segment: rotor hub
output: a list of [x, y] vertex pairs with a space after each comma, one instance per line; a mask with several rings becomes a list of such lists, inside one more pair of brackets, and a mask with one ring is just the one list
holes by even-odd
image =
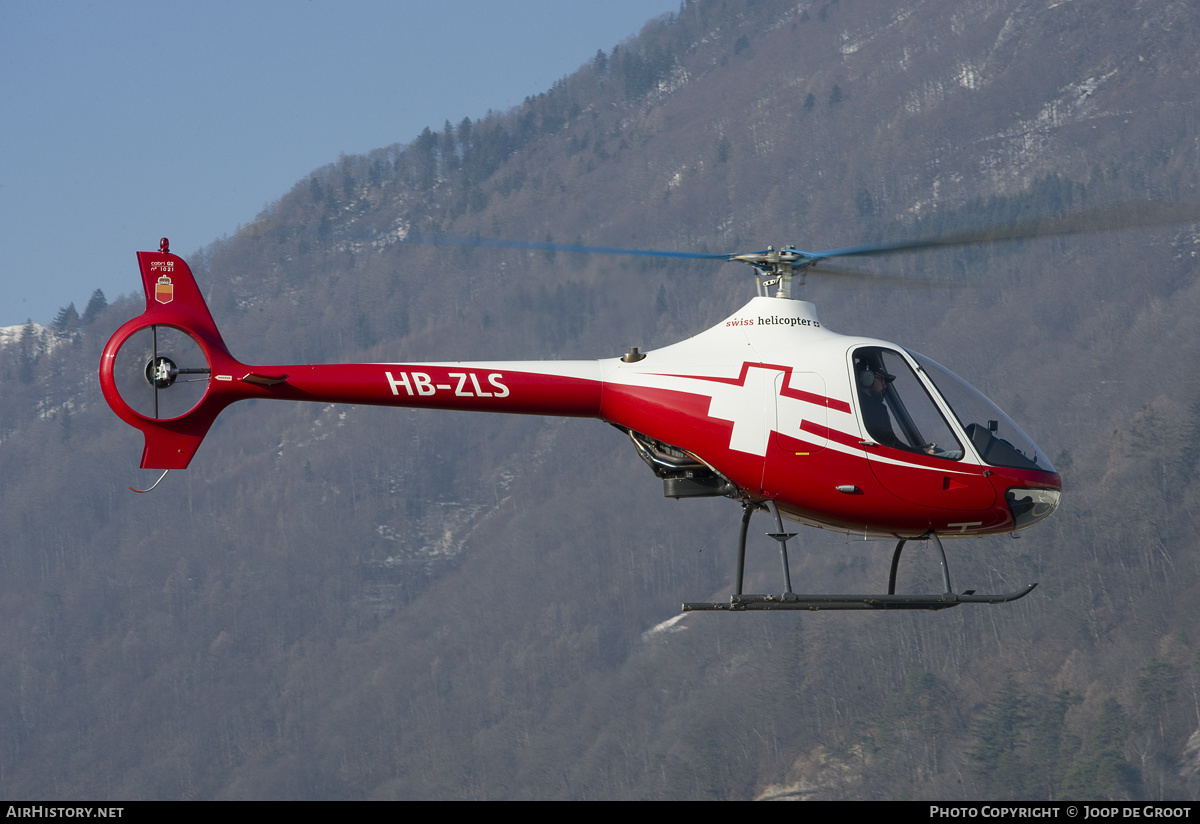
[[[756, 282], [759, 296], [765, 296], [768, 288], [772, 286], [776, 287], [775, 297], [787, 299], [800, 296], [799, 289], [803, 289], [805, 269], [819, 261], [818, 257], [799, 251], [792, 245], [779, 250], [771, 246], [762, 252], [732, 255], [727, 259], [747, 264], [757, 271]], [[799, 275], [797, 295], [792, 294], [793, 277]]]
[[146, 381], [158, 389], [166, 388], [173, 385], [181, 371], [169, 357], [161, 356], [148, 360], [145, 370]]

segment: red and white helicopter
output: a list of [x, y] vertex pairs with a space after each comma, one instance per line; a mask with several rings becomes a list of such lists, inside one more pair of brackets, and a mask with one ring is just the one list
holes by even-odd
[[[813, 303], [791, 298], [808, 268], [830, 259], [1180, 220], [1177, 214], [1149, 208], [1141, 221], [1126, 211], [1115, 221], [1099, 216], [901, 243], [806, 253], [792, 247], [749, 254], [711, 255], [440, 237], [422, 241], [582, 252], [653, 254], [738, 261], [756, 268], [759, 295], [720, 324], [683, 342], [645, 353], [632, 349], [622, 357], [584, 361], [244, 365], [229, 353], [187, 264], [162, 239], [159, 251], [137, 253], [148, 308], [114, 332], [102, 355], [99, 377], [105, 398], [118, 417], [145, 434], [142, 468], [186, 468], [218, 414], [235, 401], [254, 398], [599, 418], [621, 429], [673, 498], [730, 497], [743, 505], [734, 593], [728, 602], [684, 603], [683, 610], [846, 609], [942, 609], [965, 603], [1003, 603], [1023, 597], [1037, 585], [998, 595], [953, 592], [940, 536], [999, 536], [1047, 519], [1060, 503], [1062, 481], [1045, 455], [998, 407], [960, 378], [923, 356], [882, 340], [836, 334], [820, 324]], [[845, 533], [896, 539], [888, 588], [884, 594], [808, 595], [792, 591], [784, 519]], [[782, 592], [768, 594], [742, 593], [747, 528], [754, 511], [771, 514], [782, 561]], [[896, 567], [907, 540], [930, 540], [941, 555], [942, 593], [896, 594]]]

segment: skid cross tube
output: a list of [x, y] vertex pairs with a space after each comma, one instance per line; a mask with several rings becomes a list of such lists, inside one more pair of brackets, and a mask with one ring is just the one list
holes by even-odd
[[[941, 593], [897, 595], [895, 591], [897, 574], [902, 551], [909, 539], [904, 537], [898, 541], [892, 556], [887, 594], [797, 594], [792, 591], [786, 542], [796, 534], [785, 532], [780, 514], [774, 502], [768, 501], [766, 505], [744, 502], [739, 537], [735, 592], [727, 602], [684, 602], [682, 611], [845, 610], [940, 610], [967, 603], [1006, 603], [1020, 599], [1031, 592], [1038, 584], [1033, 583], [1019, 590], [1002, 594], [977, 594], [975, 590], [967, 590], [960, 594], [953, 593], [947, 558], [940, 538], [932, 530], [916, 540], [931, 540], [937, 549], [944, 589]], [[784, 590], [781, 594], [743, 594], [746, 540], [750, 518], [756, 509], [768, 509], [775, 518], [775, 531], [766, 534], [780, 543]]]

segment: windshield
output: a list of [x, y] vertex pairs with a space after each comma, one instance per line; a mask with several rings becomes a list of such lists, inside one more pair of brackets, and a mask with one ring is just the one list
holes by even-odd
[[976, 389], [948, 370], [931, 360], [915, 352], [907, 350], [937, 388], [983, 461], [991, 465], [1054, 472], [1049, 460], [1006, 414]]

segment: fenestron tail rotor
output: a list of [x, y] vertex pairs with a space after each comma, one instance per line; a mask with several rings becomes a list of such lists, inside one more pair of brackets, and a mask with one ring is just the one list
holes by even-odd
[[230, 356], [186, 262], [170, 253], [167, 239], [161, 240], [159, 252], [138, 252], [138, 258], [146, 301], [146, 310], [117, 329], [104, 348], [98, 374], [105, 399], [120, 418], [143, 433], [145, 440], [141, 467], [162, 469], [185, 468], [221, 410], [239, 399], [254, 396], [253, 378], [262, 378]]
[[202, 350], [192, 338], [177, 328], [159, 324], [144, 327], [127, 338], [116, 354], [114, 373], [118, 393], [131, 409], [151, 420], [163, 420], [177, 418], [188, 413], [201, 401], [207, 388], [210, 372]]

